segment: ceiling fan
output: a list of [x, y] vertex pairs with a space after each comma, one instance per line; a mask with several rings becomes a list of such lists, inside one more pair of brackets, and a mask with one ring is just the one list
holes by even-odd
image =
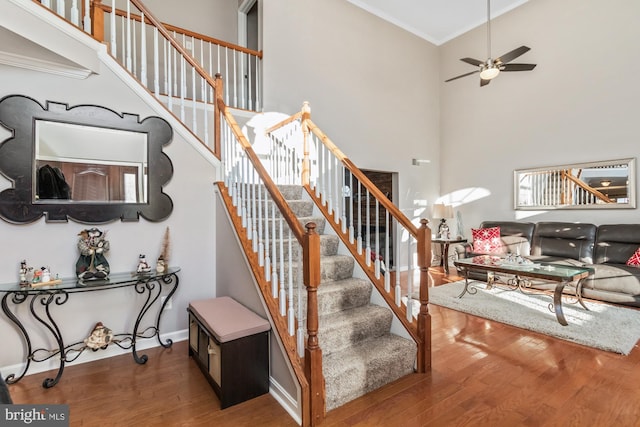
[[511, 51], [497, 58], [493, 59], [491, 53], [490, 0], [487, 0], [487, 42], [488, 58], [485, 62], [472, 58], [461, 58], [460, 60], [471, 65], [479, 67], [476, 71], [469, 72], [449, 79], [444, 82], [448, 82], [480, 72], [480, 87], [485, 86], [502, 71], [529, 71], [535, 68], [536, 64], [509, 63], [513, 60], [530, 50], [528, 46], [522, 46]]

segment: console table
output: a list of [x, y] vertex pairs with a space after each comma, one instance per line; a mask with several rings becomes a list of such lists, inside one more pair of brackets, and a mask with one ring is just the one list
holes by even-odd
[[[26, 346], [25, 368], [19, 375], [11, 374], [5, 378], [6, 383], [11, 384], [15, 383], [25, 376], [32, 362], [42, 362], [57, 356], [60, 362], [56, 377], [44, 379], [43, 387], [48, 388], [55, 386], [61, 378], [66, 363], [75, 361], [88, 347], [83, 340], [66, 345], [62, 333], [53, 315], [52, 307], [63, 306], [75, 293], [98, 292], [133, 286], [137, 293], [145, 297], [138, 313], [131, 332], [113, 334], [112, 343], [124, 349], [131, 349], [135, 363], [144, 364], [148, 359], [147, 355], [138, 355], [135, 342], [140, 338], [147, 339], [157, 337], [159, 344], [166, 348], [172, 345], [170, 338], [164, 343], [160, 338], [160, 320], [166, 305], [177, 289], [179, 281], [177, 274], [181, 269], [173, 267], [160, 274], [154, 271], [147, 274], [125, 273], [111, 274], [107, 280], [81, 281], [75, 278], [62, 280], [59, 284], [37, 287], [22, 287], [16, 283], [0, 285], [1, 303], [2, 310], [9, 320], [17, 326], [21, 333]], [[54, 349], [34, 348], [28, 331], [16, 314], [18, 306], [28, 302], [30, 315], [41, 324], [53, 337], [57, 345]], [[162, 303], [154, 324], [139, 332], [140, 325], [147, 312], [156, 302], [160, 303], [163, 287], [170, 289]], [[12, 303], [12, 310], [8, 302]]]

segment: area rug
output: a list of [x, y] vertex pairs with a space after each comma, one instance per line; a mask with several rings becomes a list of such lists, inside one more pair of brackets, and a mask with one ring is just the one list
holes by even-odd
[[[584, 302], [590, 311], [585, 310], [578, 304], [571, 304], [564, 300], [562, 307], [568, 326], [563, 326], [558, 323], [555, 313], [549, 310], [549, 304], [552, 300], [552, 295], [526, 295], [518, 291], [496, 287], [486, 291], [484, 282], [474, 282], [478, 291], [476, 294], [466, 294], [461, 298], [456, 297], [462, 292], [464, 281], [429, 288], [430, 303], [529, 330], [552, 336], [557, 338], [608, 351], [628, 355], [640, 338], [640, 311], [607, 304]], [[413, 311], [416, 316], [419, 310], [419, 302], [414, 300]]]

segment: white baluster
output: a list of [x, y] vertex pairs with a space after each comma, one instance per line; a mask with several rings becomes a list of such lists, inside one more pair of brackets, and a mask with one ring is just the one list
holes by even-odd
[[362, 203], [361, 184], [359, 180], [357, 180], [358, 190], [357, 194], [358, 200], [357, 199], [358, 205], [358, 210], [357, 233], [357, 253], [362, 256], [363, 251], [362, 228], [363, 230], [362, 221]]
[[285, 226], [282, 215], [279, 218], [279, 236], [280, 242], [279, 247], [280, 251], [279, 253], [280, 277], [280, 288], [279, 301], [280, 315], [285, 316], [286, 314], [286, 297], [285, 280], [284, 265], [285, 261], [284, 252], [284, 245], [283, 230]]
[[389, 230], [390, 232], [389, 211], [385, 209], [385, 262], [384, 287], [386, 292], [389, 293], [391, 284], [390, 283], [390, 272], [389, 270], [391, 266], [390, 259], [390, 237]]
[[350, 170], [349, 173], [349, 213], [350, 211], [349, 219], [349, 241], [352, 245], [355, 239], [354, 224], [354, 212], [353, 208], [355, 201], [354, 196], [355, 198], [355, 193], [353, 185], [353, 176]]
[[231, 83], [229, 76], [229, 68], [228, 47], [225, 46], [225, 73], [224, 75], [227, 80], [226, 84], [224, 85], [225, 91], [225, 98], [224, 100], [227, 105], [229, 105], [229, 87]]
[[131, 29], [130, 8], [131, 5], [129, 1], [127, 1], [126, 27], [126, 67], [128, 71], [132, 72], [132, 58], [131, 54], [132, 48]]
[[248, 87], [248, 109], [251, 110], [253, 109], [252, 90], [252, 73], [251, 60], [251, 56], [249, 55], [247, 56], [248, 62], [248, 67], [247, 65], [248, 75], [247, 83]]
[[154, 60], [154, 94], [157, 99], [160, 95], [160, 79], [159, 52], [159, 48], [158, 29], [155, 27], [153, 27], [153, 38]]
[[116, 25], [115, 0], [112, 0], [111, 3], [110, 26], [110, 35], [111, 55], [115, 58], [117, 58], [117, 54], [116, 31], [117, 33]]
[[85, 3], [83, 21], [83, 25], [85, 32], [90, 33], [91, 33], [92, 23], [91, 24], [90, 7], [90, 0], [85, 0], [84, 5]]
[[370, 194], [369, 190], [365, 187], [366, 193], [366, 219], [365, 232], [366, 242], [365, 261], [367, 266], [371, 266], [371, 234], [370, 211]]
[[140, 45], [141, 43], [140, 52], [140, 67], [141, 81], [144, 86], [148, 88], [147, 81], [147, 60], [146, 37], [146, 30], [144, 13], [140, 16], [142, 17], [140, 27], [141, 34], [140, 35]]
[[65, 1], [63, 0], [57, 0], [57, 14], [62, 17], [65, 18], [66, 18], [65, 12], [66, 8]]
[[292, 248], [292, 240], [293, 238], [290, 227], [288, 233], [288, 281], [289, 285], [288, 306], [288, 329], [290, 336], [293, 336], [295, 332], [295, 311], [293, 297], [294, 292], [293, 283], [293, 271], [292, 267], [293, 263]]
[[278, 287], [278, 283], [277, 262], [278, 262], [276, 240], [276, 206], [272, 199], [271, 203], [272, 223], [272, 261], [272, 297], [277, 298]]
[[413, 285], [414, 277], [413, 264], [413, 253], [411, 247], [412, 239], [413, 239], [411, 235], [409, 235], [407, 241], [408, 269], [407, 284], [408, 288], [407, 305], [406, 318], [409, 322], [413, 322], [413, 317], [412, 313], [413, 309], [413, 302], [412, 304], [413, 296]]
[[380, 243], [379, 210], [379, 201], [376, 197], [376, 204], [375, 202], [376, 210], [376, 221], [375, 228], [376, 232], [375, 239], [375, 257], [374, 266], [375, 276], [378, 280], [380, 277], [380, 266], [381, 268], [380, 261]]
[[[72, 0], [72, 2], [70, 10], [70, 20], [74, 25], [79, 26], [79, 11], [78, 4], [77, 0]], [[89, 27], [85, 27], [85, 31], [87, 28], [89, 33], [90, 31], [90, 25]]]

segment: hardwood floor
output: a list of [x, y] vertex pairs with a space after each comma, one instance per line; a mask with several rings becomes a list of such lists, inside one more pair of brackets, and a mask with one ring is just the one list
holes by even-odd
[[[637, 345], [628, 357], [581, 346], [436, 306], [431, 306], [433, 338], [433, 368], [430, 373], [410, 375], [329, 413], [323, 426], [574, 426], [636, 426], [640, 421], [640, 352]], [[30, 375], [9, 388], [15, 403], [66, 403], [70, 405], [71, 426], [195, 426], [205, 425], [226, 426], [295, 426], [292, 419], [269, 394], [221, 411], [215, 395], [194, 362], [187, 357], [187, 342], [179, 342], [171, 350], [157, 349], [148, 350], [149, 363], [137, 366], [129, 355], [67, 367], [59, 384], [52, 389], [42, 389], [41, 384], [47, 374]], [[432, 268], [434, 285], [459, 279], [454, 276], [444, 276], [440, 268]]]

